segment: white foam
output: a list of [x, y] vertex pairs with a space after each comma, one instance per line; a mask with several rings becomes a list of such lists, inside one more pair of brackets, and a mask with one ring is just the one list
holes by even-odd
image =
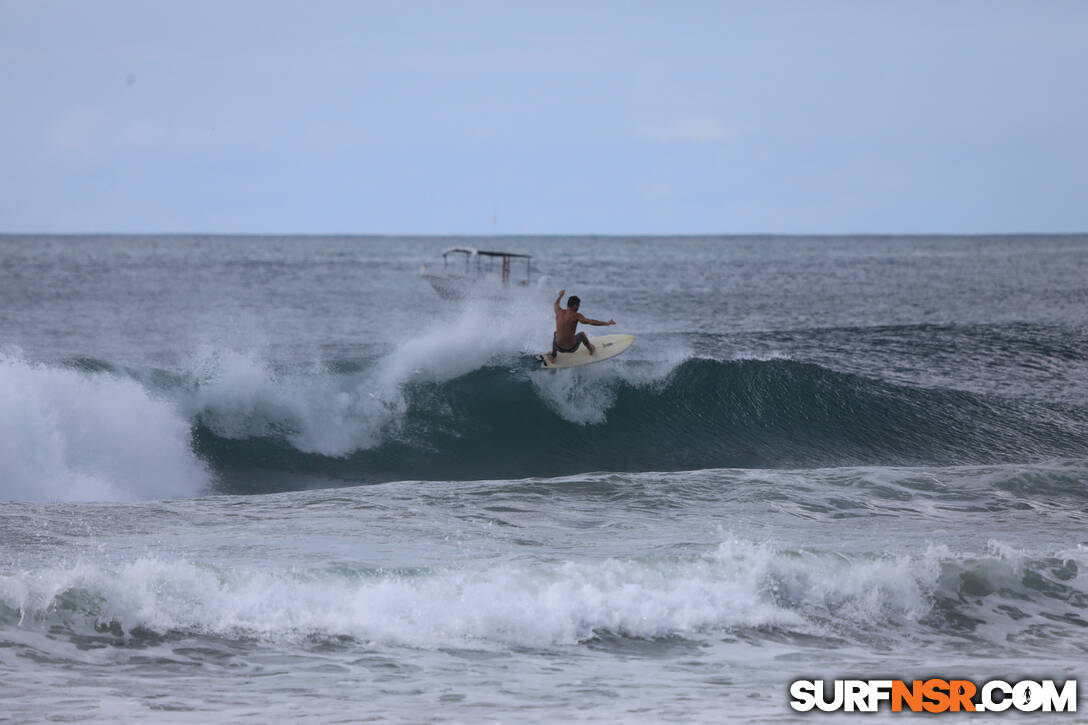
[[928, 610], [926, 594], [935, 575], [912, 559], [851, 562], [840, 557], [786, 554], [767, 546], [732, 540], [700, 557], [628, 560], [614, 559], [531, 565], [523, 563], [398, 575], [390, 572], [354, 575], [343, 572], [307, 572], [296, 569], [217, 568], [180, 561], [143, 558], [113, 568], [90, 564], [0, 576], [0, 602], [22, 612], [25, 627], [57, 614], [56, 597], [78, 590], [95, 621], [119, 621], [128, 632], [137, 625], [159, 631], [178, 629], [221, 636], [256, 636], [275, 640], [317, 635], [356, 637], [363, 640], [432, 648], [448, 646], [541, 646], [576, 643], [605, 632], [643, 638], [670, 636], [694, 637], [737, 628], [775, 626], [816, 633], [832, 617], [860, 627], [913, 619]]
[[619, 561], [553, 566], [535, 570], [509, 566], [477, 571], [448, 571], [416, 577], [388, 576], [356, 579], [283, 570], [219, 570], [186, 562], [142, 559], [111, 570], [93, 565], [0, 578], [0, 597], [8, 607], [22, 611], [25, 626], [52, 611], [57, 596], [75, 588], [101, 598], [95, 620], [121, 622], [127, 630], [137, 625], [159, 631], [178, 629], [228, 636], [259, 636], [274, 639], [323, 634], [426, 647], [477, 642], [537, 646], [581, 641], [601, 630], [642, 637], [689, 633], [725, 625], [756, 625], [793, 618], [764, 604], [750, 582], [716, 574], [714, 561], [702, 560], [677, 568]]
[[[550, 345], [553, 321], [549, 301], [528, 293], [499, 304], [472, 299], [453, 309], [448, 317], [405, 337], [394, 349], [368, 369], [353, 375], [337, 374], [317, 366], [289, 372], [274, 371], [259, 352], [201, 348], [189, 364], [197, 383], [195, 392], [184, 399], [182, 409], [223, 437], [239, 439], [263, 436], [281, 436], [301, 451], [341, 457], [358, 450], [373, 448], [397, 434], [408, 410], [404, 386], [416, 382], [444, 382], [489, 365], [502, 365], [546, 350]], [[615, 399], [614, 386], [621, 381], [642, 385], [660, 383], [674, 367], [690, 356], [689, 350], [671, 347], [649, 356], [641, 355], [634, 364], [614, 363], [571, 371], [543, 371], [530, 377], [539, 396], [566, 420], [583, 424], [603, 422]]]
[[402, 382], [410, 378], [439, 382], [460, 376], [482, 367], [525, 354], [542, 351], [550, 347], [553, 324], [550, 304], [537, 295], [525, 294], [501, 303], [470, 300], [459, 306], [450, 318], [432, 323], [418, 333], [407, 336], [392, 353], [382, 360], [379, 368], [382, 378], [390, 382]]
[[788, 353], [776, 350], [765, 350], [743, 349], [732, 352], [729, 357], [730, 360], [739, 361], [757, 361], [764, 362], [780, 360], [791, 360], [792, 358]]
[[527, 303], [506, 305], [494, 310], [483, 304], [471, 302], [460, 308], [456, 317], [431, 324], [419, 334], [410, 335], [371, 368], [354, 375], [337, 374], [317, 366], [289, 372], [275, 372], [259, 352], [202, 348], [190, 363], [198, 387], [181, 405], [222, 437], [235, 438], [280, 435], [301, 451], [341, 457], [356, 450], [373, 448], [397, 433], [408, 409], [403, 387], [410, 382], [443, 382], [516, 355], [533, 339], [527, 321], [530, 308]]
[[[850, 625], [875, 626], [888, 621], [899, 623], [918, 619], [929, 611], [931, 594], [940, 575], [940, 558], [928, 551], [919, 556], [907, 556], [851, 559], [841, 555], [829, 555], [806, 551], [787, 556], [779, 555], [764, 547], [762, 556], [767, 578], [775, 582], [775, 594], [778, 601], [815, 618], [843, 622]], [[721, 554], [730, 556], [735, 544], [723, 544]]]
[[584, 425], [604, 423], [615, 401], [618, 384], [624, 383], [640, 387], [658, 387], [664, 384], [674, 369], [694, 356], [689, 348], [675, 345], [663, 348], [644, 347], [628, 352], [626, 360], [612, 360], [605, 364], [594, 364], [568, 369], [535, 371], [530, 377], [537, 394], [555, 412], [566, 420]]
[[166, 401], [154, 397], [134, 381], [102, 373], [93, 374], [65, 368], [27, 362], [14, 354], [0, 354], [0, 497], [13, 500], [116, 501], [181, 497], [199, 494], [209, 483], [209, 474], [190, 448], [190, 429], [187, 421]]
[[180, 403], [189, 417], [197, 418], [222, 437], [237, 439], [267, 436], [282, 436], [301, 451], [338, 456], [375, 445], [381, 440], [383, 427], [403, 412], [406, 406], [398, 390], [372, 390], [372, 386], [316, 368], [285, 373], [275, 372], [258, 354], [224, 350], [201, 349], [191, 365], [196, 377], [196, 389]]

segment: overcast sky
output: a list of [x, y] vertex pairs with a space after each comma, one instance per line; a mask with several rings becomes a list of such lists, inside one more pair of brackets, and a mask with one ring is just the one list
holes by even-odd
[[526, 234], [1088, 232], [1088, 1], [857, 2], [537, 2], [184, 2], [0, 0], [0, 232], [127, 232]]

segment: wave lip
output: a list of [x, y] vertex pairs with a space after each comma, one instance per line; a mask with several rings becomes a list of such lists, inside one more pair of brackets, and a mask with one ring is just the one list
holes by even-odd
[[209, 473], [191, 449], [191, 425], [169, 402], [153, 395], [133, 379], [27, 362], [16, 356], [0, 355], [0, 497], [11, 500], [112, 501], [194, 496], [210, 485]]

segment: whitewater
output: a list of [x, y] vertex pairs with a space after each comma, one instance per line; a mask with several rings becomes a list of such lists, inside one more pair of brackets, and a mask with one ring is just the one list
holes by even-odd
[[[794, 722], [806, 719], [788, 705], [791, 680], [849, 678], [1080, 679], [1083, 700], [1088, 647], [1088, 237], [527, 237], [505, 238], [9, 236], [0, 238], [0, 718], [12, 721], [306, 722]], [[417, 274], [447, 246], [470, 243], [534, 255], [533, 285], [503, 299], [441, 300]], [[615, 360], [575, 370], [541, 371], [531, 357], [550, 345], [554, 294], [562, 287], [583, 299], [583, 311], [637, 336], [635, 346]]]

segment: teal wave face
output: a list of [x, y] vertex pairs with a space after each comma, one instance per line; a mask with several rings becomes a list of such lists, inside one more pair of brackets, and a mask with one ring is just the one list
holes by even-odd
[[[956, 465], [997, 463], [1083, 455], [1088, 412], [1081, 408], [1008, 399], [954, 390], [903, 386], [790, 360], [736, 361], [689, 359], [663, 378], [644, 381], [605, 376], [559, 384], [516, 370], [487, 367], [445, 382], [406, 382], [381, 425], [370, 427], [367, 439], [335, 456], [299, 443], [299, 422], [287, 415], [253, 424], [254, 407], [197, 411], [193, 419], [194, 449], [216, 470], [222, 489], [234, 492], [280, 490], [310, 476], [317, 486], [337, 481], [353, 483], [411, 479], [447, 480], [554, 476], [587, 471], [643, 471], [712, 468], [771, 468], [864, 465]], [[347, 425], [365, 423], [350, 418], [373, 409], [349, 411]]]

